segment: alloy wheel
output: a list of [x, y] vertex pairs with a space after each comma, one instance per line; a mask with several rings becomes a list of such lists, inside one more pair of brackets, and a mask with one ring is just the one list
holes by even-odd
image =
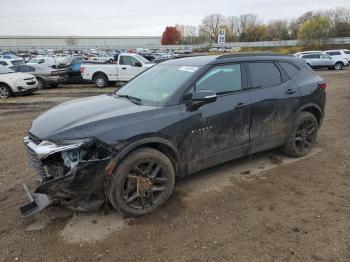
[[100, 87], [104, 87], [105, 83], [104, 79], [102, 78], [97, 78], [96, 81], [96, 85]]
[[0, 86], [0, 97], [1, 99], [5, 99], [9, 97], [10, 95], [8, 88], [4, 86]]
[[317, 128], [312, 120], [308, 119], [300, 123], [297, 129], [295, 137], [295, 143], [296, 147], [299, 152], [303, 152], [307, 150], [315, 144], [317, 133]]
[[151, 161], [145, 161], [140, 163], [135, 164], [131, 169], [128, 175], [125, 177], [123, 185], [123, 191], [122, 195], [125, 202], [129, 207], [137, 209], [145, 209], [157, 204], [161, 201], [165, 194], [170, 181], [163, 167], [158, 163]]

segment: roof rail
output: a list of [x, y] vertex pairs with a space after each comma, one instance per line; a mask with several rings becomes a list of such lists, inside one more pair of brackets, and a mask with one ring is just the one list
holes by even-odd
[[216, 59], [229, 58], [241, 57], [254, 56], [269, 56], [282, 57], [280, 56], [288, 57], [292, 57], [292, 55], [281, 54], [271, 53], [239, 53], [237, 54], [230, 54], [218, 56]]

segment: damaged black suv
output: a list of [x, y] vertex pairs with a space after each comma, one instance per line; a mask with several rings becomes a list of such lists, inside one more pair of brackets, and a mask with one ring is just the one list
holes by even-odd
[[52, 204], [58, 204], [82, 211], [99, 209], [104, 203], [109, 203], [117, 210], [127, 216], [139, 216], [155, 210], [167, 201], [173, 190], [175, 179], [221, 163], [253, 153], [281, 146], [289, 156], [299, 157], [308, 153], [315, 143], [318, 131], [323, 119], [326, 96], [326, 83], [312, 71], [303, 59], [287, 56], [262, 54], [258, 55], [234, 55], [194, 57], [171, 60], [159, 64], [142, 73], [113, 94], [80, 99], [59, 105], [46, 112], [33, 121], [29, 134], [24, 140], [31, 164], [37, 171], [39, 185], [33, 194], [24, 186], [32, 202], [20, 208], [24, 218]]

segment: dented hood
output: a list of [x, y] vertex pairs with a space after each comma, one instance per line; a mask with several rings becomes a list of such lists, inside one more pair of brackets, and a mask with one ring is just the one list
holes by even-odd
[[118, 98], [112, 95], [101, 95], [67, 102], [54, 107], [41, 115], [33, 121], [32, 126], [29, 132], [40, 139], [54, 141], [93, 137], [97, 137], [103, 140], [103, 133], [113, 129], [127, 125], [132, 122], [151, 117], [156, 112], [156, 107], [150, 106], [137, 105], [123, 98]]

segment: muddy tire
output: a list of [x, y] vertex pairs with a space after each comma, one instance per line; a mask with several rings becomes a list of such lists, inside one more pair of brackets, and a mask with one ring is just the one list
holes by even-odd
[[37, 86], [39, 90], [45, 89], [46, 87], [46, 82], [41, 78], [37, 78], [37, 84], [38, 82]]
[[0, 85], [0, 99], [6, 99], [12, 96], [13, 94], [11, 88], [9, 86], [2, 84], [4, 85]]
[[170, 196], [173, 190], [175, 181], [175, 172], [172, 164], [168, 157], [157, 150], [150, 148], [141, 148], [134, 151], [121, 162], [114, 171], [106, 191], [108, 199], [113, 207], [124, 216], [130, 217], [141, 216], [156, 210], [166, 202]]
[[283, 151], [288, 155], [294, 157], [301, 157], [307, 155], [312, 149], [315, 143], [317, 138], [318, 128], [318, 123], [316, 117], [312, 113], [306, 112], [300, 112], [302, 113], [298, 116], [296, 124], [290, 134], [287, 142], [283, 148]]
[[94, 76], [93, 81], [95, 85], [95, 87], [100, 88], [104, 88], [108, 86], [108, 80], [107, 76], [106, 76], [103, 74], [98, 74]]

